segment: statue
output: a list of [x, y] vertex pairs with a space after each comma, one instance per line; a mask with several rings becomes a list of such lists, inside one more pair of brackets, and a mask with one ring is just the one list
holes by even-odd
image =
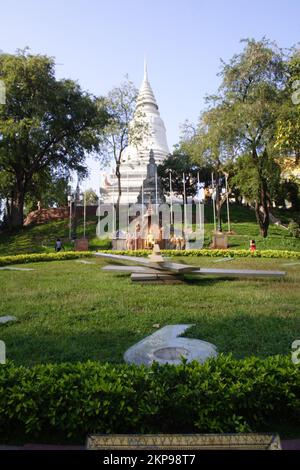
[[138, 203], [141, 204], [144, 202], [144, 204], [148, 203], [149, 205], [154, 204], [158, 204], [165, 203], [165, 197], [163, 193], [161, 182], [160, 178], [157, 175], [157, 166], [155, 162], [154, 153], [151, 148], [149, 155], [149, 162], [147, 166], [147, 175], [143, 182], [143, 185], [140, 190], [137, 200]]

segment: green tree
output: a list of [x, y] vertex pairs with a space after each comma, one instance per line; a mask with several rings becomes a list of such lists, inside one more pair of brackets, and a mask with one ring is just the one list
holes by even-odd
[[275, 136], [276, 140], [275, 146], [282, 154], [295, 156], [295, 163], [296, 165], [300, 163], [300, 51], [295, 51], [287, 64], [287, 71], [288, 79], [285, 91], [285, 99], [280, 111], [277, 121], [277, 127]]
[[246, 154], [238, 157], [234, 165], [234, 170], [231, 174], [230, 180], [230, 184], [237, 188], [247, 201], [251, 203], [256, 200], [257, 196], [260, 192], [261, 188], [261, 177], [262, 173], [268, 189], [268, 198], [270, 202], [277, 199], [281, 192], [281, 169], [277, 162], [266, 152], [262, 161], [263, 167], [258, 171], [251, 154]]
[[91, 188], [89, 188], [84, 192], [86, 203], [87, 205], [92, 204], [96, 204], [98, 201], [98, 197], [95, 191]]
[[177, 148], [172, 155], [168, 156], [161, 165], [158, 166], [158, 174], [161, 180], [163, 188], [165, 193], [170, 194], [170, 175], [171, 177], [172, 191], [176, 196], [180, 196], [184, 197], [183, 173], [185, 176], [185, 180], [186, 196], [195, 196], [197, 189], [197, 183], [198, 173], [201, 182], [208, 182], [210, 170], [206, 168], [201, 168], [196, 164], [194, 163], [189, 155], [179, 148]]
[[121, 183], [121, 167], [123, 154], [130, 141], [132, 145], [138, 145], [142, 140], [144, 135], [148, 128], [147, 124], [143, 120], [143, 113], [139, 109], [135, 110], [138, 91], [130, 80], [128, 78], [118, 87], [112, 89], [105, 100], [106, 107], [109, 117], [102, 140], [101, 150], [99, 154], [103, 164], [107, 164], [109, 161], [113, 161], [115, 168], [115, 173], [118, 183], [118, 194], [117, 205], [119, 205], [122, 192]]
[[41, 208], [60, 207], [68, 206], [68, 195], [70, 192], [69, 181], [69, 177], [60, 173], [56, 174], [53, 172], [45, 171], [34, 175], [31, 185], [31, 189], [27, 194], [25, 198], [25, 210], [27, 213], [38, 208], [40, 206]]
[[251, 161], [248, 178], [253, 178], [252, 184], [251, 201], [254, 205], [256, 217], [263, 237], [267, 236], [269, 224], [269, 209], [271, 197], [270, 184], [272, 177], [268, 172], [275, 168], [273, 161], [275, 156], [274, 141], [278, 111], [284, 99], [284, 90], [287, 79], [284, 54], [277, 46], [265, 39], [258, 41], [248, 39], [243, 41], [245, 45], [244, 49], [240, 54], [234, 55], [228, 64], [223, 63], [221, 72], [222, 82], [217, 95], [209, 97], [207, 101], [209, 108], [201, 117], [200, 123], [194, 140], [201, 150], [199, 158], [212, 160], [223, 165], [230, 159], [236, 160], [240, 155], [246, 155]]
[[86, 154], [99, 151], [99, 136], [106, 122], [106, 114], [104, 106], [96, 98], [81, 90], [80, 86], [76, 82], [69, 80], [56, 80], [54, 59], [40, 55], [33, 55], [26, 51], [18, 51], [16, 55], [4, 54], [0, 55], [0, 79], [4, 81], [6, 88], [6, 105], [0, 105], [0, 171], [3, 175], [0, 180], [1, 186], [0, 192], [5, 194], [8, 204], [8, 214], [9, 222], [12, 227], [22, 226], [23, 222], [24, 201], [26, 197], [32, 190], [38, 176], [47, 173], [52, 175], [60, 171], [68, 172], [75, 171], [82, 175], [86, 173], [86, 167], [85, 162]]
[[201, 168], [206, 169], [207, 177], [207, 181], [212, 182], [213, 176], [213, 196], [216, 209], [216, 219], [218, 232], [222, 232], [221, 213], [222, 204], [226, 201], [226, 194], [220, 191], [225, 184], [225, 173], [230, 173], [229, 167], [232, 162], [232, 157], [236, 151], [232, 137], [229, 130], [224, 125], [226, 118], [226, 112], [220, 107], [213, 107], [202, 113], [197, 128], [194, 128], [191, 124], [187, 122], [183, 125], [182, 148], [192, 156], [194, 162], [198, 162]]

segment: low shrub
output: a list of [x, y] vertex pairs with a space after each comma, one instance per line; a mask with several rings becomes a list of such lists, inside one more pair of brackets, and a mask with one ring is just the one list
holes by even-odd
[[10, 363], [0, 366], [0, 438], [5, 441], [21, 436], [25, 439], [63, 436], [73, 440], [85, 438], [88, 433], [118, 433], [235, 432], [268, 430], [275, 423], [300, 425], [300, 367], [293, 364], [289, 357], [277, 356], [261, 359], [253, 357], [235, 361], [231, 356], [220, 355], [217, 359], [208, 360], [203, 366], [195, 362], [190, 364], [184, 363], [178, 366], [154, 364], [151, 368], [123, 365], [102, 364], [95, 362], [38, 365], [28, 368]]
[[[280, 250], [257, 250], [254, 252], [250, 252], [250, 250], [230, 250], [232, 249], [222, 250], [202, 249], [200, 250], [162, 250], [162, 252], [165, 256], [174, 257], [231, 257], [272, 258], [300, 259], [300, 252]], [[91, 251], [81, 252], [65, 251], [67, 252], [53, 253], [27, 254], [7, 256], [0, 256], [0, 266], [4, 266], [14, 264], [18, 264], [47, 261], [68, 260], [84, 257], [91, 257], [95, 254]], [[107, 253], [131, 256], [145, 257], [150, 254], [150, 250], [127, 250], [123, 251], [115, 250], [101, 250], [102, 253]]]
[[91, 252], [79, 252], [65, 251], [67, 252], [51, 253], [41, 253], [27, 254], [7, 256], [0, 256], [0, 266], [4, 266], [14, 264], [20, 264], [36, 262], [52, 261], [63, 260], [77, 259], [77, 258], [93, 256]]
[[288, 229], [291, 235], [295, 238], [299, 238], [300, 236], [300, 227], [298, 223], [294, 221], [290, 221], [288, 225]]
[[[300, 259], [300, 252], [295, 251], [279, 250], [257, 250], [253, 252], [249, 250], [244, 249], [239, 250], [225, 249], [201, 249], [199, 250], [162, 250], [162, 252], [165, 256], [176, 257], [223, 257], [232, 257], [236, 258], [243, 257], [257, 258], [255, 257], [264, 258], [285, 258]], [[146, 256], [150, 254], [149, 250], [139, 250], [135, 251], [131, 250], [122, 251], [114, 250], [103, 250], [104, 253], [109, 253], [133, 256]]]

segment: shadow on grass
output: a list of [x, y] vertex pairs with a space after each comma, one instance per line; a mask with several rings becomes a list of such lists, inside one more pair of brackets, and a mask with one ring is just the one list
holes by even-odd
[[[100, 362], [123, 363], [123, 355], [128, 348], [153, 332], [147, 329], [123, 328], [121, 324], [119, 329], [99, 329], [94, 325], [86, 324], [84, 329], [80, 332], [71, 326], [67, 333], [57, 332], [41, 327], [37, 333], [22, 332], [8, 327], [2, 329], [2, 337], [6, 344], [7, 360], [13, 360], [16, 364], [29, 365], [43, 363], [82, 362], [88, 360], [95, 360]], [[238, 313], [230, 315], [220, 307], [220, 313], [216, 312], [212, 300], [212, 306], [208, 303], [202, 314], [195, 321], [195, 317], [183, 316], [181, 321], [171, 321], [161, 322], [160, 327], [175, 323], [197, 323], [183, 336], [199, 339], [213, 343], [217, 348], [219, 353], [232, 354], [237, 358], [252, 356], [265, 357], [277, 354], [291, 354], [291, 346], [293, 341], [300, 336], [300, 320], [296, 317], [286, 317], [266, 313], [258, 314]]]
[[56, 334], [47, 330], [40, 329], [38, 334], [33, 335], [14, 331], [10, 334], [5, 336], [7, 360], [12, 360], [17, 364], [31, 366], [37, 364], [70, 362], [72, 363], [93, 360], [102, 362], [123, 363], [123, 355], [127, 349], [141, 339], [141, 333], [123, 329], [115, 331], [95, 331], [95, 328], [91, 326], [91, 330], [86, 330], [80, 333], [76, 332], [72, 332], [63, 335], [59, 332]]
[[201, 339], [215, 344], [219, 353], [233, 354], [235, 358], [243, 358], [249, 356], [257, 356], [262, 358], [278, 354], [287, 355], [291, 354], [291, 346], [293, 341], [300, 336], [300, 322], [298, 318], [290, 319], [269, 315], [234, 314], [224, 316], [222, 310], [219, 317], [214, 316], [210, 319], [209, 315], [199, 319], [196, 325], [190, 328], [183, 336], [187, 337]]
[[184, 280], [185, 283], [189, 285], [210, 286], [212, 286], [216, 284], [221, 281], [236, 281], [236, 278], [223, 276], [214, 277], [197, 275], [199, 276], [193, 275], [185, 275]]

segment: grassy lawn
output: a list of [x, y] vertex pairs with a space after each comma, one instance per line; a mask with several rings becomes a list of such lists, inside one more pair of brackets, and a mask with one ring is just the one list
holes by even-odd
[[92, 265], [81, 264], [75, 261], [48, 262], [28, 264], [35, 271], [0, 271], [0, 315], [13, 315], [17, 317], [17, 322], [0, 326], [0, 339], [6, 342], [7, 358], [26, 365], [49, 362], [82, 361], [90, 358], [101, 361], [121, 362], [124, 351], [139, 340], [155, 331], [155, 324], [163, 325], [181, 323], [191, 323], [196, 324], [185, 335], [213, 342], [220, 352], [231, 353], [238, 358], [253, 355], [264, 357], [275, 354], [290, 354], [292, 341], [300, 338], [300, 263], [279, 259], [239, 259], [218, 262], [205, 258], [189, 258], [188, 262], [196, 265], [233, 268], [283, 269], [288, 273], [285, 279], [223, 279], [209, 278], [195, 279], [189, 278], [185, 285], [153, 285], [132, 284], [128, 276], [102, 272], [103, 261], [96, 259]]
[[[229, 247], [235, 249], [248, 249], [250, 239], [254, 238], [258, 249], [300, 250], [300, 239], [293, 238], [286, 229], [273, 225], [270, 226], [268, 238], [264, 239], [259, 235], [259, 231], [254, 212], [246, 207], [235, 204], [230, 204], [231, 228], [233, 235], [229, 237]], [[54, 251], [55, 238], [59, 237], [65, 240], [65, 249], [72, 249], [72, 245], [68, 242], [69, 230], [69, 225], [68, 220], [63, 220], [25, 228], [12, 234], [0, 233], [0, 256], [22, 253], [41, 252], [45, 252]], [[90, 241], [90, 248], [95, 250], [103, 248], [109, 248], [108, 242], [95, 239], [97, 219], [95, 216], [88, 219], [87, 226], [87, 236]], [[212, 238], [213, 224], [213, 211], [211, 205], [205, 205], [205, 236], [204, 247], [209, 247]], [[228, 229], [226, 221], [227, 221], [226, 207], [222, 206], [223, 228], [224, 232]], [[79, 237], [83, 235], [83, 222], [81, 219], [78, 223], [77, 233]]]

